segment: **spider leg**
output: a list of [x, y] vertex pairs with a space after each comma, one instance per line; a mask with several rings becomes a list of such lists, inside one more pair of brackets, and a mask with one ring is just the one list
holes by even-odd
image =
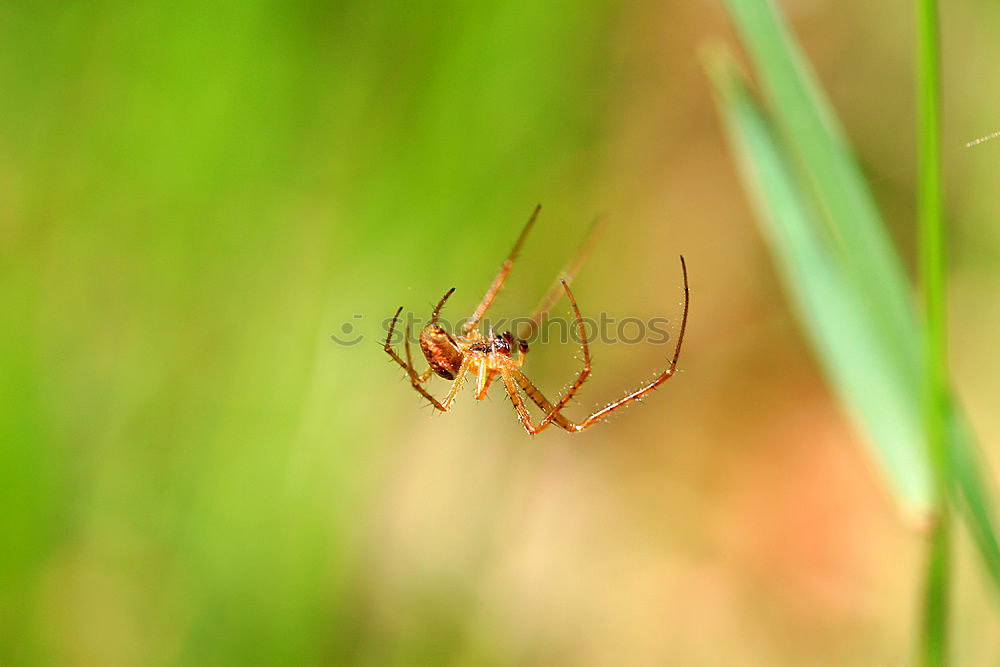
[[[507, 392], [513, 403], [523, 427], [528, 433], [533, 435], [539, 433], [553, 422], [568, 431], [576, 431], [575, 424], [566, 419], [558, 411], [514, 364], [500, 366], [500, 373]], [[526, 395], [547, 413], [545, 418], [537, 424], [533, 424], [524, 400], [520, 394], [518, 384], [524, 390]]]
[[[409, 367], [415, 370], [415, 366], [413, 364], [410, 345], [410, 328], [408, 324], [404, 338], [404, 346], [406, 362]], [[421, 384], [427, 381], [433, 374], [433, 370], [429, 365], [426, 371], [416, 376], [416, 381]]]
[[404, 346], [407, 351], [407, 361], [402, 360], [391, 346], [392, 334], [402, 308], [402, 305], [396, 312], [390, 326], [384, 347], [387, 354], [400, 366], [405, 370], [414, 389], [426, 399], [437, 409], [443, 412], [450, 408], [461, 386], [465, 373], [468, 369], [466, 360], [462, 364], [446, 399], [443, 403], [434, 398], [421, 384], [429, 376], [428, 372], [418, 376], [413, 367], [408, 348], [409, 328], [407, 328], [406, 342]]
[[502, 265], [486, 294], [472, 315], [463, 326], [463, 332], [467, 333], [474, 330], [489, 308], [510, 272], [524, 242], [539, 214], [542, 205], [537, 205], [515, 243], [510, 253]]
[[571, 284], [587, 259], [590, 253], [606, 227], [608, 219], [604, 216], [599, 216], [591, 224], [581, 244], [574, 255], [561, 270], [552, 286], [539, 302], [527, 323], [520, 326], [517, 331], [517, 339], [526, 341], [533, 337], [539, 328], [541, 321], [549, 312], [564, 292], [562, 283]]
[[653, 391], [673, 376], [676, 369], [685, 332], [689, 305], [689, 294], [688, 277], [684, 257], [680, 257], [683, 278], [684, 300], [681, 323], [674, 352], [669, 365], [665, 371], [651, 382], [618, 400], [597, 411], [582, 421], [577, 423], [569, 422], [567, 430], [576, 431], [581, 431], [593, 425], [605, 416]]
[[566, 280], [562, 278], [561, 285], [565, 291], [575, 314], [581, 338], [581, 344], [583, 356], [583, 366], [577, 378], [554, 407], [548, 413], [539, 425], [539, 428], [545, 428], [568, 403], [588, 378], [591, 373], [591, 361], [586, 333], [579, 308]]
[[[432, 314], [430, 324], [434, 324], [437, 320], [442, 307], [455, 290], [455, 288], [451, 288], [442, 298], [436, 306]], [[416, 369], [413, 365], [410, 347], [410, 328], [408, 323], [404, 342], [407, 363], [410, 367]], [[422, 383], [426, 382], [433, 374], [433, 368], [429, 367], [424, 372], [417, 376], [417, 382]]]
[[[584, 366], [574, 383], [558, 402], [554, 405], [536, 388], [518, 367], [520, 360], [511, 362], [509, 366], [502, 367], [505, 386], [512, 399], [522, 424], [529, 433], [537, 433], [544, 429], [553, 421], [562, 428], [569, 431], [581, 430], [575, 424], [564, 417], [560, 412], [588, 378], [591, 372], [591, 362], [585, 329], [578, 306], [566, 281], [561, 279], [560, 285], [566, 293], [574, 310], [579, 328], [584, 359]], [[517, 384], [523, 389], [526, 395], [546, 413], [544, 418], [537, 424], [532, 424], [524, 403], [519, 394]]]
[[[431, 400], [432, 404], [438, 409], [444, 412], [450, 409], [456, 397], [464, 382], [464, 377], [466, 373], [472, 365], [472, 357], [466, 356], [457, 372], [447, 395], [444, 401], [439, 403], [432, 398], [423, 388], [418, 386], [429, 378], [433, 373], [433, 369], [429, 368], [422, 374], [415, 377], [411, 376], [411, 381], [420, 393]], [[408, 325], [404, 348], [405, 346], [406, 357], [411, 369], [413, 368], [410, 348], [409, 343], [409, 335], [410, 331]]]
[[446, 411], [450, 409], [463, 385], [465, 376], [472, 364], [472, 355], [467, 355], [464, 359], [454, 379], [447, 395], [445, 399], [442, 403], [441, 411]]
[[479, 367], [476, 390], [476, 400], [484, 400], [494, 379], [497, 374], [497, 370], [490, 370], [488, 363], [481, 363]]
[[501, 377], [509, 396], [513, 403], [521, 424], [529, 434], [536, 434], [542, 430], [545, 426], [537, 426], [533, 423], [517, 385], [514, 380], [511, 369], [505, 366], [501, 366], [500, 371]]
[[[410, 327], [408, 323], [404, 340], [404, 344], [406, 357], [406, 361], [404, 364], [391, 349], [389, 342], [393, 332], [400, 312], [404, 308], [401, 306], [397, 311], [392, 321], [386, 343], [386, 350], [408, 373], [415, 381], [422, 384], [428, 380], [433, 373], [433, 369], [429, 367], [426, 371], [414, 377], [414, 373], [410, 373], [411, 369], [415, 374], [415, 366], [413, 365], [410, 347]], [[453, 286], [441, 299], [433, 310], [430, 322], [432, 324], [437, 321], [439, 314], [445, 303], [455, 290]]]
[[[594, 413], [580, 422], [573, 422], [565, 418], [560, 411], [586, 378], [589, 373], [589, 353], [586, 348], [586, 338], [583, 338], [585, 361], [585, 372], [582, 372], [573, 386], [555, 406], [543, 395], [513, 362], [510, 368], [502, 368], [505, 385], [517, 410], [521, 423], [530, 434], [538, 433], [552, 422], [571, 433], [581, 431], [598, 422], [601, 418], [656, 389], [674, 374], [677, 365], [686, 327], [689, 303], [688, 279], [685, 260], [681, 255], [684, 290], [684, 304], [681, 324], [674, 353], [668, 368], [653, 381], [619, 400]], [[522, 399], [518, 393], [514, 381], [523, 389], [526, 395], [546, 413], [546, 417], [536, 425], [532, 422]], [[582, 322], [579, 318], [579, 312], [572, 295], [567, 288], [566, 290], [578, 316], [578, 323], [583, 334]]]
[[456, 288], [453, 287], [445, 293], [434, 309], [432, 313], [432, 317], [429, 324], [433, 324], [437, 322], [440, 313], [445, 303], [448, 299], [454, 292]]
[[531, 381], [527, 377], [520, 369], [515, 367], [510, 370], [510, 374], [516, 382], [523, 389], [525, 393], [534, 403], [540, 407], [547, 416], [551, 414], [551, 421], [555, 423], [562, 428], [569, 431], [575, 431], [574, 424], [565, 418], [560, 412], [556, 412], [553, 405]]
[[[422, 381], [413, 368], [412, 363], [408, 363], [399, 357], [399, 356], [391, 346], [391, 341], [393, 332], [400, 313], [404, 307], [401, 306], [396, 312], [390, 326], [384, 347], [387, 354], [400, 366], [405, 370], [411, 382], [412, 386], [438, 409], [444, 411], [444, 407], [420, 385]], [[406, 337], [408, 344], [408, 334]]]

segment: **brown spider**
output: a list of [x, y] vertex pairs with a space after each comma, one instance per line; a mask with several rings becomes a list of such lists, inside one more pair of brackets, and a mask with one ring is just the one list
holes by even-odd
[[[588, 344], [579, 308], [569, 286], [586, 257], [601, 225], [599, 221], [592, 227], [582, 247], [561, 273], [559, 279], [542, 300], [528, 323], [516, 338], [508, 331], [496, 336], [492, 330], [484, 337], [477, 328], [509, 274], [520, 250], [542, 207], [537, 206], [483, 299], [457, 336], [449, 334], [436, 322], [445, 303], [455, 290], [450, 288], [434, 308], [430, 323], [423, 328], [419, 338], [422, 351], [430, 366], [425, 372], [418, 374], [413, 366], [409, 342], [410, 330], [408, 324], [404, 341], [406, 361], [400, 358], [390, 344], [395, 326], [403, 307], [397, 310], [390, 326], [384, 349], [407, 373], [413, 387], [437, 409], [444, 412], [452, 407], [468, 371], [477, 374], [476, 400], [484, 399], [495, 376], [499, 374], [524, 428], [531, 434], [538, 433], [552, 423], [570, 432], [582, 431], [612, 412], [656, 389], [673, 375], [676, 369], [686, 325], [689, 300], [688, 279], [684, 257], [680, 257], [683, 278], [684, 300], [682, 319], [673, 356], [666, 370], [650, 383], [599, 410], [580, 422], [569, 421], [561, 412], [591, 373], [591, 362]], [[575, 314], [582, 342], [583, 368], [574, 383], [555, 404], [549, 401], [520, 370], [529, 348], [526, 340], [537, 328], [542, 317], [550, 310], [564, 290]], [[451, 387], [445, 399], [439, 402], [422, 386], [433, 374], [451, 381]], [[544, 411], [545, 417], [535, 425], [531, 419], [520, 390]], [[516, 350], [517, 358], [510, 356]]]

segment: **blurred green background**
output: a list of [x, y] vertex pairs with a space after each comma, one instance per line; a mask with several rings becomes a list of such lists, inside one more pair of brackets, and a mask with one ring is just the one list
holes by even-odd
[[[0, 664], [130, 665], [903, 664], [911, 655], [923, 551], [919, 527], [900, 513], [823, 381], [786, 305], [732, 168], [697, 52], [706, 39], [731, 39], [724, 13], [716, 3], [514, 0], [503, 2], [20, 2], [0, 7], [0, 391]], [[583, 434], [525, 435], [499, 385], [478, 405], [468, 392], [447, 416], [428, 411], [380, 349], [385, 321], [400, 304], [423, 318], [447, 287], [458, 287], [447, 314], [459, 318], [474, 307], [531, 209], [541, 201], [543, 216], [495, 309], [498, 316], [527, 315], [596, 213], [609, 212], [611, 228], [574, 288], [585, 313], [677, 318], [680, 295], [676, 254], [686, 255], [693, 284], [691, 318], [680, 373], [652, 398]], [[944, 6], [946, 152], [953, 237], [952, 310], [955, 383], [989, 459], [1000, 431], [997, 285], [1000, 278], [999, 140], [966, 151], [964, 142], [1000, 128], [1000, 88], [994, 85], [1000, 3], [966, 0]], [[909, 4], [790, 0], [782, 3], [847, 127], [907, 261], [913, 256], [912, 77]], [[1000, 631], [966, 537], [961, 539], [955, 647], [959, 664], [996, 664]], [[594, 344], [595, 373], [572, 410], [581, 416], [630, 390], [664, 366], [664, 347]], [[580, 363], [572, 346], [550, 345], [534, 350], [525, 369], [551, 395], [570, 382]], [[348, 324], [359, 345], [336, 345]]]

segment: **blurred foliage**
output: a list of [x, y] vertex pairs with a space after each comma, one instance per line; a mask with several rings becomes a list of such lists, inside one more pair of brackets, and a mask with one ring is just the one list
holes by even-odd
[[[947, 664], [950, 586], [949, 498], [954, 492], [994, 584], [1000, 584], [1000, 557], [991, 477], [955, 404], [944, 360], [943, 322], [928, 330], [918, 324], [900, 261], [889, 245], [887, 231], [833, 112], [791, 36], [776, 4], [770, 0], [727, 3], [759, 74], [769, 110], [757, 102], [729, 57], [720, 53], [711, 66], [723, 114], [748, 187], [757, 205], [762, 228], [818, 355], [841, 399], [866, 434], [872, 453], [893, 485], [903, 506], [927, 514], [934, 523], [930, 539], [921, 645], [925, 664]], [[921, 245], [928, 260], [923, 267], [924, 292], [934, 289], [939, 304], [945, 280], [941, 254], [927, 251], [941, 233], [938, 119], [937, 11], [935, 3], [923, 4], [921, 26], [931, 50], [920, 57], [922, 82], [933, 74], [934, 85], [920, 90], [922, 108], [932, 108], [934, 126], [921, 125], [921, 160], [934, 160], [922, 173], [920, 200], [933, 203], [930, 225], [923, 225]], [[935, 368], [934, 400], [928, 400], [927, 368]], [[927, 336], [941, 336], [932, 350], [924, 342]], [[940, 488], [932, 494], [930, 477]], [[929, 416], [940, 405], [942, 414]]]
[[[921, 446], [921, 412], [917, 323], [911, 311], [900, 327], [880, 326], [885, 311], [872, 304], [866, 287], [880, 283], [862, 269], [850, 270], [854, 248], [866, 246], [847, 229], [833, 228], [839, 218], [825, 219], [820, 212], [825, 209], [815, 201], [803, 178], [797, 174], [791, 148], [784, 147], [773, 122], [753, 97], [731, 63], [723, 61], [714, 65], [721, 104], [750, 190], [759, 209], [763, 229], [806, 326], [814, 340], [818, 355], [847, 408], [866, 432], [875, 457], [894, 486], [902, 507], [918, 515], [929, 511], [931, 493], [927, 462]], [[909, 303], [907, 291], [895, 291], [891, 303]], [[792, 103], [778, 101], [790, 109], [801, 108]]]
[[[334, 368], [318, 366], [317, 355], [341, 321], [364, 307], [390, 308], [409, 286], [427, 287], [429, 263], [500, 261], [476, 239], [495, 220], [513, 229], [538, 198], [536, 183], [548, 166], [587, 146], [599, 116], [604, 2], [542, 3], [265, 2], [178, 2], [15, 3], [4, 8], [0, 31], [2, 229], [3, 395], [8, 397], [2, 428], [3, 547], [0, 551], [0, 662], [341, 664], [352, 659], [365, 632], [350, 543], [360, 488], [380, 441], [378, 394], [358, 392], [375, 355], [340, 355]], [[431, 650], [448, 642], [432, 636], [387, 652]]]
[[875, 455], [907, 510], [922, 513], [930, 509], [931, 483], [922, 443], [920, 335], [901, 262], [889, 243], [887, 229], [835, 117], [773, 3], [766, 0], [727, 4], [760, 77], [772, 113], [768, 121], [732, 71], [720, 71], [718, 87], [726, 103], [723, 108], [752, 190], [765, 218], [776, 221], [763, 229], [798, 303], [826, 370], [844, 402], [867, 433]]
[[[750, 191], [756, 200], [764, 233], [824, 367], [844, 403], [867, 434], [873, 455], [893, 485], [903, 508], [918, 514], [931, 512], [930, 456], [923, 431], [926, 406], [923, 394], [921, 344], [922, 336], [899, 258], [888, 244], [888, 233], [832, 111], [772, 0], [755, 0], [728, 4], [760, 74], [771, 112], [763, 110], [728, 57], [720, 53], [712, 66], [721, 108]], [[965, 511], [988, 573], [1000, 587], [1000, 550], [997, 538], [995, 502], [989, 474], [949, 390], [945, 398], [954, 466], [943, 473]]]

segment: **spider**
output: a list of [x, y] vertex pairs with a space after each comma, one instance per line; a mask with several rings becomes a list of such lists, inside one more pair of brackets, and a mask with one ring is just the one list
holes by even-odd
[[[403, 306], [395, 312], [384, 347], [387, 354], [406, 371], [413, 387], [438, 410], [445, 412], [452, 408], [468, 372], [476, 375], [476, 400], [485, 398], [494, 378], [499, 374], [522, 425], [529, 434], [536, 434], [553, 423], [569, 432], [578, 432], [588, 428], [606, 416], [653, 391], [673, 376], [676, 369], [687, 321], [689, 298], [688, 279], [684, 257], [680, 257], [683, 279], [684, 301], [682, 319], [673, 355], [666, 370], [649, 383], [578, 422], [572, 421], [563, 415], [562, 411], [591, 374], [591, 361], [588, 343], [579, 307], [569, 286], [583, 263], [602, 225], [601, 219], [595, 222], [576, 256], [568, 263], [551, 289], [542, 299], [528, 323], [514, 336], [509, 330], [497, 335], [490, 329], [487, 336], [479, 332], [478, 324], [491, 305], [508, 276], [523, 244], [541, 209], [540, 204], [534, 210], [481, 302], [456, 335], [452, 335], [437, 323], [441, 310], [456, 288], [449, 289], [434, 308], [430, 322], [422, 329], [419, 338], [421, 349], [429, 365], [428, 370], [418, 374], [414, 368], [410, 347], [410, 328], [407, 324], [404, 340], [405, 362], [391, 346], [392, 335]], [[539, 323], [564, 292], [573, 310], [581, 338], [583, 366], [575, 381], [556, 403], [549, 401], [521, 370], [529, 348], [527, 340], [538, 327]], [[439, 402], [423, 385], [433, 374], [452, 382], [445, 399]], [[537, 424], [531, 420], [522, 392], [544, 412], [544, 417]]]

